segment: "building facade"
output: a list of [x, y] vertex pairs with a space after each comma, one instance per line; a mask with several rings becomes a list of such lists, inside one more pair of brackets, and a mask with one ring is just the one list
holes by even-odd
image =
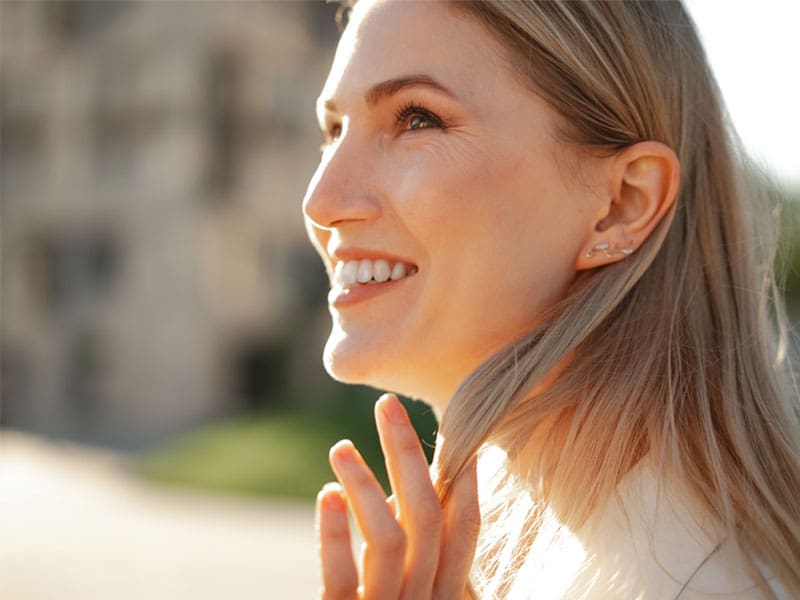
[[158, 2], [136, 1], [50, 2], [2, 0], [2, 57], [0, 62], [2, 271], [0, 286], [1, 423], [47, 434], [130, 447], [148, 443], [215, 415], [276, 400], [291, 377], [323, 377], [317, 363], [326, 325], [323, 272], [305, 237], [299, 204], [319, 156], [313, 103], [328, 68], [337, 34], [333, 8], [320, 2]]

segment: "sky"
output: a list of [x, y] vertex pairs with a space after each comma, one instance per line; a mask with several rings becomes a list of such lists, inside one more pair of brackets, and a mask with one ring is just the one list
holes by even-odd
[[790, 186], [800, 186], [800, 54], [800, 2], [792, 0], [684, 0], [696, 23], [732, 119], [750, 154]]

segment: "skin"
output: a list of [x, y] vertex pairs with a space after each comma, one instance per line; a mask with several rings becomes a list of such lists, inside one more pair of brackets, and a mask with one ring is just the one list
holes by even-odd
[[[610, 158], [592, 158], [584, 153], [563, 161], [565, 149], [555, 136], [560, 116], [514, 77], [501, 46], [476, 23], [450, 11], [444, 3], [361, 0], [356, 6], [317, 105], [320, 123], [330, 140], [302, 203], [307, 230], [330, 275], [341, 258], [393, 256], [415, 266], [419, 272], [362, 301], [344, 305], [331, 300], [332, 331], [323, 355], [328, 373], [341, 381], [366, 384], [426, 399], [440, 412], [459, 383], [489, 354], [537, 324], [545, 310], [564, 297], [577, 272], [622, 259], [621, 247], [638, 247], [668, 210], [677, 191], [678, 163], [668, 147], [644, 141]], [[439, 503], [418, 438], [397, 398], [387, 394], [376, 405], [376, 421], [394, 494], [388, 499], [351, 442], [343, 441], [331, 448], [330, 461], [339, 483], [325, 486], [316, 501], [324, 600], [462, 598], [480, 523], [474, 463], [461, 474], [446, 504]], [[350, 507], [366, 544], [358, 562], [352, 557], [346, 507]], [[421, 74], [424, 82], [394, 87], [378, 97], [376, 85]], [[586, 252], [600, 243], [608, 243], [612, 252]], [[580, 169], [580, 179], [569, 170]]]
[[[403, 598], [462, 598], [473, 556], [480, 522], [475, 461], [458, 477], [449, 501], [442, 507], [430, 481], [427, 463], [415, 431], [397, 397], [387, 394], [376, 403], [375, 417], [394, 495], [387, 499], [382, 488], [351, 442], [344, 440], [331, 449], [330, 462], [341, 485], [327, 484], [318, 495], [316, 508], [323, 586], [321, 597], [325, 600]], [[365, 542], [359, 568], [353, 558], [346, 506], [348, 501]]]
[[[441, 409], [465, 376], [493, 351], [529, 329], [543, 310], [565, 295], [596, 219], [593, 191], [563, 178], [559, 157], [560, 145], [554, 137], [557, 119], [551, 108], [512, 78], [501, 47], [475, 23], [458, 16], [441, 3], [360, 3], [337, 51], [332, 71], [319, 98], [320, 124], [336, 138], [324, 153], [303, 202], [309, 236], [331, 271], [337, 248], [353, 246], [400, 257], [418, 266], [419, 272], [390, 293], [353, 306], [331, 309], [333, 327], [324, 356], [327, 370], [340, 381], [357, 382], [422, 398]], [[370, 107], [364, 95], [374, 84], [413, 74], [425, 74], [446, 86], [456, 98], [423, 85], [406, 88]], [[409, 103], [420, 106], [444, 121], [445, 128], [418, 112], [398, 120], [395, 112]], [[324, 110], [324, 101], [333, 102], [335, 109]], [[442, 31], [447, 31], [447, 43], [442, 43]]]

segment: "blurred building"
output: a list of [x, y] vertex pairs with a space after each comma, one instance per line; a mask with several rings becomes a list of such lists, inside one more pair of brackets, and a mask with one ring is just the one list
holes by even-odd
[[329, 66], [337, 34], [333, 8], [321, 2], [68, 1], [3, 0], [0, 6], [0, 141], [2, 212], [1, 348], [2, 424], [58, 436], [131, 447], [151, 442], [206, 418], [274, 398], [287, 388], [286, 377], [322, 377], [317, 366], [328, 319], [322, 310], [325, 283], [321, 267], [304, 234], [299, 203], [319, 156], [313, 103]]

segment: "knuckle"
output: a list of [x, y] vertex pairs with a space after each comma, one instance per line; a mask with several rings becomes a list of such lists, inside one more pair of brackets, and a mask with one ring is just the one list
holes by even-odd
[[435, 589], [431, 596], [431, 600], [465, 600], [471, 597], [465, 596], [465, 590], [463, 589], [459, 591], [450, 590], [442, 591]]
[[477, 500], [470, 500], [453, 507], [454, 510], [448, 514], [448, 521], [447, 525], [449, 529], [458, 531], [460, 536], [466, 539], [471, 539], [477, 537], [481, 527], [482, 521], [480, 507]]
[[319, 545], [321, 548], [329, 545], [335, 547], [345, 546], [350, 544], [350, 535], [346, 532], [329, 532], [321, 538]]
[[331, 524], [317, 531], [317, 540], [319, 548], [331, 546], [350, 545], [350, 534], [346, 523], [344, 524]]
[[358, 581], [355, 577], [339, 574], [334, 577], [327, 573], [322, 584], [321, 591], [321, 596], [322, 600], [355, 600]]
[[463, 531], [465, 536], [469, 538], [477, 537], [481, 527], [481, 517], [480, 510], [477, 503], [468, 505], [459, 517], [459, 526]]
[[424, 502], [420, 503], [416, 510], [416, 519], [420, 528], [430, 531], [440, 529], [443, 521], [443, 511], [438, 499], [434, 497]]
[[349, 581], [344, 579], [336, 582], [325, 583], [322, 588], [321, 595], [321, 600], [349, 600], [354, 598], [357, 585], [357, 581]]
[[358, 467], [351, 470], [349, 477], [356, 486], [360, 488], [368, 487], [372, 481], [373, 476], [368, 467], [359, 464]]
[[397, 441], [398, 447], [402, 452], [415, 455], [419, 453], [421, 449], [420, 440], [413, 431], [409, 432], [406, 432], [405, 435], [399, 435]]
[[403, 555], [406, 549], [407, 543], [406, 535], [399, 525], [389, 527], [382, 533], [380, 543], [376, 549], [384, 554], [397, 555]]

